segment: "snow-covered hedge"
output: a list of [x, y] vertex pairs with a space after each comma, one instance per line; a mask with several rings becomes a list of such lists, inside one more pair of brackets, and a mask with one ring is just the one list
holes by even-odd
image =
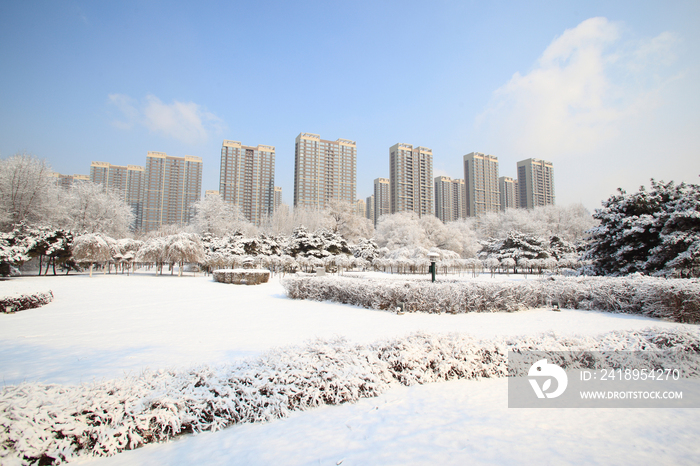
[[15, 312], [28, 309], [37, 308], [49, 303], [53, 300], [53, 294], [50, 290], [47, 292], [40, 292], [32, 294], [25, 294], [17, 296], [0, 298], [0, 312], [4, 313], [11, 312]]
[[222, 283], [255, 285], [269, 282], [270, 270], [252, 269], [219, 269], [212, 272], [214, 281]]
[[[146, 372], [120, 379], [73, 386], [49, 385], [30, 383], [5, 387], [0, 392], [0, 464], [58, 464], [80, 456], [107, 456], [148, 443], [163, 441], [182, 433], [218, 430], [236, 423], [266, 421], [286, 416], [292, 411], [348, 402], [379, 395], [394, 383], [409, 385], [461, 378], [502, 377], [508, 374], [507, 351], [572, 351], [638, 350], [651, 352], [669, 348], [682, 360], [684, 374], [697, 377], [700, 371], [700, 334], [680, 329], [648, 329], [641, 331], [612, 332], [598, 337], [562, 337], [550, 334], [522, 338], [502, 337], [490, 340], [478, 340], [468, 335], [451, 334], [445, 335], [418, 334], [365, 346], [354, 346], [342, 339], [311, 342], [305, 346], [275, 350], [257, 359], [234, 365], [214, 368], [205, 366], [184, 370]], [[576, 367], [586, 367], [592, 360], [583, 354]], [[664, 359], [649, 358], [655, 368], [664, 367]]]
[[365, 278], [360, 279], [339, 277], [292, 277], [281, 280], [288, 296], [293, 299], [309, 299], [319, 301], [331, 301], [360, 306], [364, 308], [395, 311], [402, 303], [404, 311], [417, 311], [435, 313], [495, 312], [500, 311], [510, 312], [549, 305], [556, 300], [562, 308], [586, 309], [635, 314], [689, 323], [700, 323], [700, 279], [669, 279], [645, 277], [551, 277], [540, 280], [506, 281], [444, 281], [388, 280]]

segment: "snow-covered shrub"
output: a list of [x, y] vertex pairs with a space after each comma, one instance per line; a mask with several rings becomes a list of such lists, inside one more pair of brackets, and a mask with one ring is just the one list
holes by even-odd
[[215, 281], [221, 283], [255, 285], [269, 282], [270, 273], [268, 270], [252, 269], [219, 269], [212, 272], [214, 282]]
[[700, 279], [666, 279], [646, 277], [550, 277], [545, 280], [490, 282], [450, 281], [446, 280], [433, 283], [426, 281], [359, 279], [336, 277], [314, 278], [294, 277], [281, 280], [287, 294], [291, 299], [307, 299], [319, 301], [331, 301], [355, 305], [371, 309], [394, 310], [402, 303], [407, 310], [434, 313], [451, 313], [513, 311], [547, 305], [553, 301], [559, 302], [562, 308], [585, 309], [635, 314], [690, 323], [700, 322]]
[[8, 297], [0, 298], [0, 312], [6, 313], [7, 312], [15, 312], [28, 309], [37, 308], [49, 303], [53, 300], [53, 294], [51, 290], [47, 292], [41, 292], [30, 294], [23, 294], [19, 296]]
[[565, 367], [597, 368], [597, 362], [586, 356], [587, 351], [643, 351], [649, 356], [638, 363], [655, 369], [682, 366], [682, 372], [690, 377], [700, 376], [700, 334], [681, 329], [648, 329], [640, 331], [616, 331], [596, 337], [562, 337], [552, 333], [527, 337], [500, 337], [481, 341], [469, 335], [449, 334], [445, 335], [415, 334], [365, 346], [353, 345], [342, 339], [312, 342], [303, 347], [291, 347], [274, 350], [258, 358], [233, 365], [218, 367], [199, 366], [186, 370], [149, 371], [119, 379], [68, 386], [27, 383], [0, 389], [0, 464], [58, 464], [80, 457], [108, 456], [149, 443], [165, 441], [181, 433], [219, 430], [236, 423], [262, 422], [284, 417], [295, 411], [356, 401], [362, 398], [378, 396], [394, 383], [409, 385], [461, 378], [505, 377], [509, 372], [507, 361], [509, 351], [577, 351], [582, 357], [568, 362]]

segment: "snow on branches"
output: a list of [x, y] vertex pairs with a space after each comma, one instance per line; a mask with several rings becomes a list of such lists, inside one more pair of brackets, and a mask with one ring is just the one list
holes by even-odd
[[700, 277], [700, 186], [682, 183], [676, 186], [673, 182], [665, 183], [652, 180], [650, 191], [641, 186], [639, 193], [628, 194], [623, 189], [603, 203], [603, 208], [596, 211], [593, 217], [600, 220], [600, 225], [590, 231], [591, 237], [586, 257], [592, 260], [596, 273], [603, 275], [624, 275], [638, 272], [650, 275], [690, 277]]

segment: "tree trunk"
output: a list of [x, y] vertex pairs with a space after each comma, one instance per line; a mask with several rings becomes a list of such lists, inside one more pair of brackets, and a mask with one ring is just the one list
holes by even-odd
[[91, 263], [90, 264], [90, 277], [92, 277], [93, 269], [93, 265], [95, 264]]
[[39, 271], [38, 275], [41, 276], [42, 264], [43, 255], [41, 253], [39, 256]]

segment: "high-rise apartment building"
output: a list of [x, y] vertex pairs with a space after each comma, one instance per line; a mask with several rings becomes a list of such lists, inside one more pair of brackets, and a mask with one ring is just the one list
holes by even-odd
[[255, 147], [245, 146], [238, 141], [224, 140], [222, 145], [221, 154], [220, 181], [219, 192], [224, 201], [238, 206], [245, 217], [252, 223], [259, 226], [263, 218], [273, 213], [275, 205], [274, 177], [275, 161], [275, 150], [274, 146], [260, 145]]
[[90, 177], [86, 175], [80, 175], [76, 174], [72, 175], [65, 175], [53, 172], [50, 176], [54, 177], [56, 185], [61, 188], [68, 189], [72, 187], [74, 183], [90, 181]]
[[375, 216], [374, 211], [375, 213], [374, 195], [371, 195], [366, 198], [366, 202], [365, 217], [374, 223]]
[[273, 208], [273, 212], [278, 210], [282, 203], [282, 188], [280, 187], [274, 187], [274, 195]]
[[507, 209], [519, 207], [518, 180], [510, 177], [504, 176], [499, 177], [500, 210], [504, 211]]
[[143, 207], [145, 196], [145, 170], [143, 166], [129, 165], [125, 166], [115, 165], [105, 162], [98, 162], [92, 161], [90, 169], [90, 180], [94, 183], [103, 185], [105, 189], [109, 189], [118, 192], [121, 197], [130, 207], [134, 215], [134, 219], [131, 228], [135, 231], [142, 231]]
[[441, 176], [434, 179], [435, 193], [435, 214], [439, 219], [445, 223], [466, 217], [466, 199], [465, 182], [461, 179], [452, 179], [449, 177]]
[[162, 152], [148, 152], [146, 161], [145, 176], [145, 190], [142, 228], [145, 232], [157, 229], [163, 225], [183, 225], [189, 223], [192, 204], [200, 199], [201, 195], [202, 169], [202, 158], [193, 156], [177, 157], [169, 156]]
[[553, 163], [535, 158], [531, 158], [517, 162], [519, 201], [519, 207], [524, 208], [531, 209], [535, 207], [555, 204], [554, 182], [553, 171]]
[[373, 216], [370, 218], [375, 226], [376, 226], [378, 219], [383, 215], [387, 215], [391, 213], [391, 198], [390, 179], [384, 178], [377, 178], [374, 180], [373, 211]]
[[323, 209], [333, 200], [355, 203], [356, 197], [356, 160], [357, 156], [356, 145], [354, 141], [343, 139], [337, 139], [336, 141], [322, 140], [319, 135], [308, 133], [300, 133], [295, 140], [294, 206], [312, 209]]
[[359, 199], [355, 201], [354, 206], [354, 214], [357, 216], [364, 218], [366, 213], [366, 203], [363, 199]]
[[433, 191], [433, 180], [432, 153], [431, 149], [419, 146], [414, 148], [411, 144], [398, 143], [390, 148], [390, 183], [391, 213], [410, 211], [415, 212], [420, 217], [434, 214]]
[[472, 152], [463, 157], [464, 165], [466, 197], [466, 214], [470, 217], [477, 217], [487, 212], [498, 212], [500, 208], [500, 200], [498, 180], [499, 176], [498, 159], [494, 156], [476, 152]]

